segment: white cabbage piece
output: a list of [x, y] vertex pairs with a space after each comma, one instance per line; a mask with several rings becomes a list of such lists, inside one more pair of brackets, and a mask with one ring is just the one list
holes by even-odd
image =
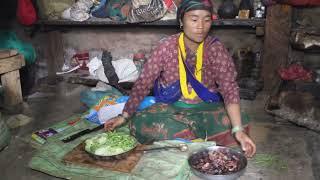
[[94, 153], [94, 154], [102, 156], [108, 156], [109, 151], [109, 147], [107, 146], [101, 146], [95, 150]]
[[105, 144], [107, 142], [107, 138], [104, 136], [102, 136], [97, 139], [97, 143], [101, 144]]

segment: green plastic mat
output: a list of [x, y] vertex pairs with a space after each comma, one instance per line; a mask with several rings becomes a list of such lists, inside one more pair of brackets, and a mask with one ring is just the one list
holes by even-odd
[[[29, 167], [35, 170], [57, 177], [66, 179], [89, 180], [87, 179], [94, 180], [104, 179], [113, 180], [129, 180], [160, 179], [175, 179], [177, 180], [190, 179], [191, 175], [187, 162], [187, 158], [189, 153], [198, 149], [210, 146], [215, 145], [215, 142], [210, 142], [188, 143], [189, 148], [189, 152], [179, 152], [176, 150], [157, 151], [145, 153], [140, 160], [131, 173], [125, 173], [110, 171], [100, 168], [91, 168], [78, 165], [67, 165], [62, 162], [64, 155], [69, 152], [75, 147], [86, 139], [93, 136], [98, 133], [101, 133], [103, 130], [85, 135], [69, 143], [63, 143], [61, 139], [81, 130], [94, 127], [95, 125], [83, 119], [74, 125], [55, 135], [48, 138], [46, 143], [38, 147], [37, 151], [34, 155], [29, 163]], [[179, 144], [182, 141], [172, 140], [162, 141], [156, 142], [152, 145], [157, 147], [162, 146]], [[75, 116], [67, 120], [57, 124], [51, 128], [60, 128], [65, 127], [67, 123], [78, 117]], [[129, 133], [129, 129], [125, 127], [118, 130]]]

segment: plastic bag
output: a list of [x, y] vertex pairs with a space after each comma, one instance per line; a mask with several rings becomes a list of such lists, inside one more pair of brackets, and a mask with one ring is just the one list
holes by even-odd
[[128, 3], [129, 0], [109, 0], [108, 4], [107, 2], [106, 11], [107, 13], [110, 18], [115, 21], [122, 21], [126, 19], [127, 17], [128, 12], [129, 8]]
[[[146, 96], [140, 104], [138, 108], [138, 111], [140, 111], [149, 107], [156, 103], [156, 101], [155, 97], [151, 96]], [[126, 102], [129, 100], [129, 96], [123, 96], [119, 97], [116, 101], [117, 103], [121, 103]]]
[[[115, 105], [120, 104], [116, 102], [116, 101], [119, 96], [113, 95], [107, 95], [103, 97], [89, 110], [89, 114], [86, 115], [85, 118], [90, 121], [94, 123], [101, 124], [103, 124], [107, 119], [100, 117], [104, 115], [99, 115], [99, 111], [104, 108], [110, 106], [108, 107]], [[112, 115], [108, 117], [110, 118], [114, 117], [119, 114], [120, 114], [121, 111], [122, 113], [123, 106], [122, 108], [118, 113], [118, 114], [114, 114], [115, 113], [111, 112], [109, 114], [113, 114]], [[109, 113], [105, 112], [108, 110], [102, 110], [104, 114], [108, 114]]]
[[23, 55], [27, 63], [27, 64], [31, 64], [35, 62], [36, 58], [36, 53], [34, 47], [29, 43], [19, 40], [15, 33], [11, 31], [0, 31], [0, 49], [17, 49], [19, 53]]
[[[89, 111], [89, 113], [84, 117], [88, 120], [94, 123], [98, 124], [102, 124], [106, 122], [108, 120], [112, 118], [117, 116], [117, 115], [122, 113], [124, 107], [129, 98], [129, 96], [119, 96], [121, 97], [114, 95], [109, 95], [102, 97]], [[146, 96], [140, 104], [138, 108], [138, 111], [142, 110], [151, 106], [156, 103], [155, 98], [152, 96]]]
[[121, 92], [120, 92], [116, 89], [112, 87], [112, 89], [107, 91], [93, 91], [89, 90], [83, 91], [80, 93], [80, 102], [87, 106], [88, 108], [92, 107], [97, 104], [100, 100], [107, 96], [111, 95], [122, 96]]
[[99, 4], [98, 5], [94, 5], [94, 6], [91, 11], [92, 16], [94, 17], [101, 18], [107, 18], [108, 16], [107, 11], [106, 13], [106, 8], [108, 1], [106, 0], [101, 0]]
[[17, 18], [20, 24], [21, 23], [23, 25], [31, 25], [35, 23], [37, 19], [37, 16], [36, 11], [33, 4], [31, 0], [18, 0], [17, 13]]
[[151, 22], [162, 18], [166, 13], [168, 9], [171, 5], [172, 4], [172, 0], [132, 0], [131, 3], [131, 8], [128, 15], [127, 20], [128, 22], [132, 23], [147, 22]]

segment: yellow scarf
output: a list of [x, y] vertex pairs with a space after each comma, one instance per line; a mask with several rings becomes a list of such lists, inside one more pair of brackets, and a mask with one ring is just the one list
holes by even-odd
[[[184, 33], [181, 33], [179, 39], [178, 55], [179, 65], [179, 69], [180, 85], [182, 93], [183, 96], [188, 99], [194, 99], [197, 95], [193, 88], [190, 94], [189, 92], [188, 89], [187, 81], [187, 77], [185, 67], [183, 63], [184, 59], [186, 59], [186, 52], [184, 42]], [[205, 43], [201, 42], [197, 49], [196, 66], [194, 74], [196, 78], [200, 83], [202, 79], [202, 73], [201, 68], [202, 70], [203, 56], [203, 44]]]

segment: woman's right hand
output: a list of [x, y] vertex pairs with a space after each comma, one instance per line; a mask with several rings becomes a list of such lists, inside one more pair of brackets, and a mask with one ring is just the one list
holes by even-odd
[[122, 116], [119, 116], [115, 117], [105, 122], [104, 127], [105, 130], [107, 131], [111, 131], [125, 123], [125, 118]]

